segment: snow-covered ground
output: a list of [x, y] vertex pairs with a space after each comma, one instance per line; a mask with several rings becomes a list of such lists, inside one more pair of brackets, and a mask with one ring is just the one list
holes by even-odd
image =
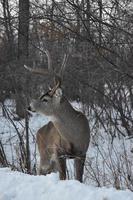
[[45, 176], [37, 176], [29, 175], [18, 172], [11, 171], [9, 168], [1, 168], [0, 171], [0, 200], [133, 200], [133, 194], [131, 191], [127, 190], [123, 191], [119, 191], [113, 188], [100, 188], [86, 185], [74, 180], [60, 181], [57, 174], [52, 174]]
[[[88, 151], [85, 170], [84, 177], [84, 182], [87, 184], [82, 184], [75, 180], [59, 181], [58, 174], [52, 174], [45, 176], [38, 176], [28, 175], [18, 172], [11, 171], [9, 168], [0, 168], [0, 200], [20, 200], [24, 199], [33, 200], [40, 200], [44, 199], [49, 200], [66, 200], [71, 199], [82, 200], [120, 200], [133, 200], [133, 193], [128, 190], [117, 190], [111, 187], [115, 187], [123, 189], [128, 188], [133, 189], [133, 161], [132, 157], [133, 141], [122, 138], [114, 138], [113, 142], [111, 142], [110, 136], [100, 127], [94, 129], [93, 119], [93, 115], [88, 118], [91, 118], [90, 122], [91, 134], [92, 134], [90, 146]], [[13, 123], [8, 119], [3, 117], [0, 110], [0, 139], [2, 143], [9, 163], [16, 166], [16, 168], [20, 169], [19, 156], [20, 156], [19, 149], [19, 141], [17, 131], [17, 129], [22, 136], [25, 141], [25, 121], [13, 121]], [[36, 162], [39, 158], [37, 152], [35, 142], [36, 133], [39, 128], [48, 122], [49, 119], [43, 116], [35, 114], [30, 118], [29, 125], [30, 143], [31, 163], [33, 167]], [[74, 176], [73, 169], [73, 162], [68, 160], [67, 165], [68, 165], [69, 177], [71, 180]], [[14, 107], [13, 102], [8, 100], [6, 103], [8, 111], [11, 111], [10, 116], [12, 115]], [[81, 110], [83, 109], [81, 104], [74, 102], [74, 107]], [[102, 187], [95, 187], [100, 186]]]

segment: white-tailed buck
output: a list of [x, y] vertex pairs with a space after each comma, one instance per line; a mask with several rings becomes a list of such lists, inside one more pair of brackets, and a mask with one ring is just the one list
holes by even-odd
[[[86, 155], [87, 150], [89, 145], [90, 137], [90, 131], [87, 119], [84, 114], [75, 110], [63, 94], [61, 87], [61, 80], [65, 67], [68, 57], [69, 56], [65, 54], [61, 68], [59, 73], [57, 74], [52, 70], [50, 54], [47, 50], [46, 54], [48, 58], [48, 70], [46, 70], [35, 68], [33, 69], [29, 67], [25, 66], [25, 68], [32, 72], [46, 75], [46, 74], [50, 73], [54, 76], [55, 84], [53, 88], [36, 100], [32, 100], [29, 109], [34, 112], [38, 112], [51, 117], [51, 122], [50, 122], [39, 130], [37, 136], [37, 142], [40, 154], [40, 171], [43, 175], [43, 171], [44, 169], [44, 174], [48, 173], [52, 171], [56, 171], [56, 170], [60, 172], [60, 178], [65, 180], [66, 176], [66, 158], [74, 158], [75, 164], [76, 175], [76, 179], [82, 182], [84, 166]], [[53, 147], [51, 149], [46, 147], [49, 146]]]

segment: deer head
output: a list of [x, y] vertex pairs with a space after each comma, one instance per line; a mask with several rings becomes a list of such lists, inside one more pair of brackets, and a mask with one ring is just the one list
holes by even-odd
[[47, 56], [48, 60], [48, 68], [46, 69], [36, 68], [32, 68], [25, 65], [24, 66], [26, 69], [33, 73], [44, 75], [48, 75], [49, 74], [53, 76], [54, 82], [54, 86], [39, 98], [40, 99], [32, 100], [32, 101], [28, 109], [29, 110], [33, 112], [37, 112], [42, 113], [48, 116], [51, 115], [49, 116], [53, 115], [56, 110], [59, 106], [62, 98], [62, 92], [61, 85], [63, 78], [63, 74], [68, 58], [69, 54], [65, 54], [63, 60], [61, 67], [58, 73], [54, 72], [52, 68], [52, 63], [50, 54], [48, 50], [45, 51], [45, 52]]

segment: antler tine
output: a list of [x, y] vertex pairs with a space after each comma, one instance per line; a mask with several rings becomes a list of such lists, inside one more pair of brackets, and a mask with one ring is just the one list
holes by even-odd
[[62, 65], [59, 72], [60, 77], [63, 78], [63, 75], [66, 65], [69, 55], [70, 54], [65, 54], [63, 60]]
[[45, 50], [46, 56], [47, 54], [48, 64], [48, 70], [49, 72], [53, 72], [52, 67], [52, 62], [50, 52], [47, 50]]
[[47, 69], [37, 68], [32, 68], [26, 65], [23, 66], [28, 70], [33, 73], [36, 73], [41, 75], [45, 75], [51, 73], [53, 73], [52, 67], [52, 63], [50, 53], [48, 50], [45, 50], [46, 55], [48, 60], [48, 68]]
[[24, 65], [24, 68], [30, 71], [30, 72], [42, 75], [45, 75], [49, 73], [49, 71], [47, 69], [45, 70], [41, 68], [32, 68], [26, 65]]

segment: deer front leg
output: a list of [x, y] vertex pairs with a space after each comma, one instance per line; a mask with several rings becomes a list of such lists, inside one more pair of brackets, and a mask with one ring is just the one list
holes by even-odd
[[60, 180], [65, 180], [66, 178], [66, 159], [64, 158], [58, 158], [59, 172]]
[[85, 160], [86, 156], [82, 156], [84, 157], [79, 157], [75, 158], [74, 162], [75, 166], [76, 176], [76, 180], [81, 181], [79, 182], [83, 182], [83, 176], [84, 168]]

